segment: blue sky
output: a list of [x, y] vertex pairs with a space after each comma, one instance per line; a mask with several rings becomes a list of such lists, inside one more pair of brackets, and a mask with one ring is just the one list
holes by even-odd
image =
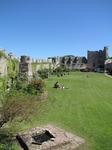
[[106, 46], [109, 46], [109, 55], [112, 56], [112, 0], [0, 0], [0, 47], [7, 50], [8, 53], [11, 52], [15, 53], [19, 58], [22, 55], [27, 55], [33, 58], [46, 58], [56, 56], [62, 56], [71, 54], [77, 56], [87, 56], [87, 50], [97, 50], [102, 49]]

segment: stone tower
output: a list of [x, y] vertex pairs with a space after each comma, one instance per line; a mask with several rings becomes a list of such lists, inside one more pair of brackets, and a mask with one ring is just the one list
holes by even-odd
[[107, 60], [109, 56], [108, 55], [108, 46], [105, 46], [104, 49], [104, 54], [105, 60]]
[[106, 46], [105, 45], [104, 50], [94, 51], [88, 51], [88, 60], [87, 65], [89, 70], [93, 70], [93, 71], [99, 68], [100, 68], [104, 69], [105, 61], [106, 60], [108, 59], [108, 46]]
[[25, 79], [23, 80], [27, 81], [28, 84], [29, 82], [32, 78], [32, 69], [31, 60], [29, 56], [21, 56], [19, 68], [20, 74], [20, 78]]

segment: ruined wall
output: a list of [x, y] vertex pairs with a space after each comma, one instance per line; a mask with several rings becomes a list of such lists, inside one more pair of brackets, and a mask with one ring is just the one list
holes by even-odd
[[57, 57], [53, 57], [49, 58], [52, 59], [53, 69], [57, 69], [55, 68], [59, 67], [60, 63], [61, 63], [65, 64], [66, 68], [71, 70], [74, 69], [83, 69], [87, 68], [87, 64], [86, 66], [87, 62], [87, 59], [84, 57], [76, 57], [72, 55], [68, 55], [70, 56]]
[[39, 59], [31, 58], [31, 63], [50, 63], [48, 62], [52, 63], [52, 59], [48, 58], [48, 59], [37, 58]]
[[20, 79], [24, 80], [28, 82], [32, 79], [32, 68], [31, 61], [29, 56], [21, 56], [19, 67], [20, 75]]
[[88, 59], [87, 63], [88, 69], [92, 70], [96, 70], [98, 67], [103, 68], [104, 68], [104, 64], [106, 59], [108, 59], [108, 47], [104, 47], [104, 50], [94, 51], [89, 51], [88, 49], [88, 56], [87, 61]]
[[60, 58], [60, 62], [65, 64], [67, 69], [71, 69], [69, 70], [76, 69], [83, 69], [87, 68], [87, 64], [86, 66], [87, 62], [87, 59], [85, 57], [81, 57], [69, 56], [65, 56]]
[[[19, 60], [17, 56], [12, 53], [9, 53], [9, 55], [7, 55], [7, 51], [2, 49], [1, 47], [0, 49], [0, 76], [3, 77], [3, 76], [14, 77], [18, 71], [19, 69]], [[8, 57], [11, 56], [13, 57]]]
[[8, 57], [11, 59], [18, 59], [19, 61], [19, 59], [16, 55], [11, 52], [8, 54]]
[[0, 76], [2, 76], [0, 77], [7, 76], [7, 59], [2, 56], [0, 56]]
[[7, 52], [4, 48], [4, 51], [1, 47], [0, 50], [0, 75], [1, 77], [6, 76], [7, 76]]
[[51, 63], [44, 63], [46, 64], [42, 63], [32, 63], [32, 72], [34, 73], [38, 71], [39, 70], [46, 69], [50, 69], [48, 70], [53, 69], [53, 64]]

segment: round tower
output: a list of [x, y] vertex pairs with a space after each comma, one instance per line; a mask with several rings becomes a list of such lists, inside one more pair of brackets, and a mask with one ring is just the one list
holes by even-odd
[[30, 61], [30, 57], [28, 56], [21, 56], [21, 62], [29, 62]]
[[104, 49], [104, 56], [105, 60], [108, 59], [109, 55], [108, 57], [108, 46], [105, 46]]

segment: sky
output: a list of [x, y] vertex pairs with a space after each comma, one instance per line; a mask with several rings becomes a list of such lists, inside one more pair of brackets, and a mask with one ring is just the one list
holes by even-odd
[[32, 58], [43, 58], [47, 59], [49, 57], [69, 55], [79, 56], [83, 56], [87, 57], [87, 50], [93, 50], [91, 51], [99, 50], [103, 50], [105, 46], [109, 46], [109, 56], [112, 56], [112, 0], [0, 0], [0, 47], [7, 50], [8, 53], [12, 52], [19, 57], [23, 55], [29, 56]]

